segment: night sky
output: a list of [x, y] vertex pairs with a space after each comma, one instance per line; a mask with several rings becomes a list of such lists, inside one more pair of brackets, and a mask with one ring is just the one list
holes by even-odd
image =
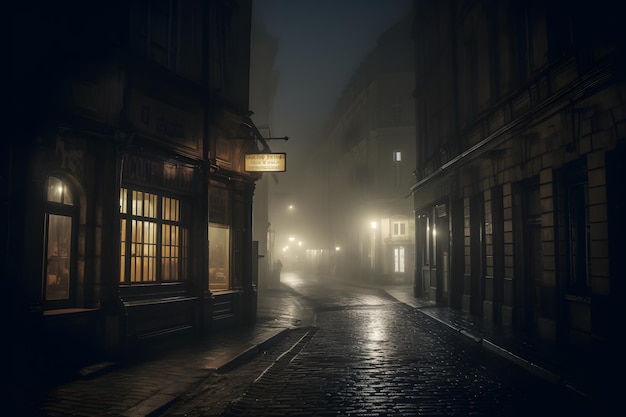
[[377, 37], [411, 10], [412, 0], [253, 0], [253, 19], [262, 24], [270, 35], [278, 40], [278, 50], [274, 68], [280, 72], [280, 76], [273, 109], [273, 118], [270, 122], [273, 137], [289, 136], [289, 141], [271, 141], [272, 151], [288, 151], [288, 160], [292, 161], [319, 136], [319, 129], [326, 119], [341, 91], [366, 55], [375, 46]]

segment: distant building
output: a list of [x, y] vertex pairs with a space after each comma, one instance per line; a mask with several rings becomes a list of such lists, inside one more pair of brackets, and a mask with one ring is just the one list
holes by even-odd
[[317, 229], [326, 233], [326, 239], [318, 249], [309, 253], [310, 266], [320, 273], [320, 262], [326, 263], [321, 272], [333, 276], [350, 277], [356, 280], [383, 282], [411, 282], [414, 268], [414, 223], [413, 208], [409, 190], [414, 179], [412, 173], [415, 162], [415, 114], [412, 94], [415, 82], [410, 15], [382, 34], [373, 50], [367, 55], [342, 92], [326, 126], [324, 140], [309, 153], [307, 170], [311, 183], [302, 184], [309, 199], [308, 205], [314, 209], [318, 220]]
[[514, 1], [484, 2], [430, 1], [415, 0], [414, 14], [415, 51], [416, 159], [416, 181], [412, 186], [416, 226], [417, 263], [415, 294], [475, 314], [499, 325], [535, 329], [542, 338], [570, 344], [615, 337], [625, 315], [617, 303], [624, 291], [624, 219], [624, 159], [626, 155], [626, 112], [624, 76], [624, 37], [620, 30], [623, 19], [611, 2], [577, 3], [553, 1], [518, 2]]
[[16, 6], [14, 18], [15, 130], [5, 149], [2, 202], [6, 210], [3, 238], [3, 275], [7, 277], [17, 361], [41, 368], [60, 366], [66, 369], [104, 358], [139, 352], [164, 340], [177, 340], [256, 320], [256, 292], [252, 252], [252, 198], [258, 176], [244, 172], [244, 154], [258, 152], [266, 145], [248, 115], [251, 6], [250, 0], [226, 0], [217, 2], [168, 0], [162, 1], [37, 2]]

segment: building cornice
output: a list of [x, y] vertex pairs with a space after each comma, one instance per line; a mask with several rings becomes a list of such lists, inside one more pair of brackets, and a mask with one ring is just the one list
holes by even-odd
[[455, 157], [440, 166], [437, 170], [418, 181], [410, 187], [411, 194], [415, 194], [430, 183], [443, 177], [464, 165], [483, 156], [509, 139], [512, 134], [520, 130], [549, 118], [567, 106], [613, 83], [615, 79], [612, 69], [613, 61], [607, 61], [577, 80], [571, 87], [560, 91], [539, 103], [528, 112], [511, 121], [487, 136]]

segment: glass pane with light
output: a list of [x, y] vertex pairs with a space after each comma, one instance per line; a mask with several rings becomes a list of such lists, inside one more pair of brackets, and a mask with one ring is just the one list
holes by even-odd
[[209, 224], [209, 288], [212, 290], [220, 290], [229, 289], [230, 275], [229, 277], [230, 253], [230, 230], [227, 225]]
[[70, 274], [72, 223], [72, 218], [68, 216], [50, 214], [48, 217], [47, 238], [47, 250], [46, 281], [45, 296], [47, 301], [56, 300], [65, 300], [70, 298]]

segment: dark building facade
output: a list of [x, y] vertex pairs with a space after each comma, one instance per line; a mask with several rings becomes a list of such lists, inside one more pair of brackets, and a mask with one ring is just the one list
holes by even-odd
[[482, 317], [498, 325], [532, 329], [541, 337], [563, 345], [584, 344], [616, 338], [623, 314], [617, 303], [624, 290], [623, 242], [624, 170], [626, 115], [623, 36], [619, 35], [620, 15], [611, 2], [575, 3], [552, 1], [419, 1], [415, 2], [414, 28], [416, 67], [416, 181], [412, 188], [416, 220], [416, 247], [415, 294]]
[[257, 153], [267, 145], [249, 118], [248, 100], [250, 45], [251, 2], [247, 0], [201, 1], [155, 1], [39, 3], [16, 7], [14, 18], [14, 127], [4, 159], [2, 186], [4, 216], [3, 273], [9, 285], [11, 336], [15, 341], [15, 359], [54, 368], [55, 362], [79, 366], [92, 361], [140, 351], [162, 341], [208, 334], [215, 330], [255, 321], [256, 295], [252, 250], [252, 203], [257, 175], [244, 172], [245, 153]]

